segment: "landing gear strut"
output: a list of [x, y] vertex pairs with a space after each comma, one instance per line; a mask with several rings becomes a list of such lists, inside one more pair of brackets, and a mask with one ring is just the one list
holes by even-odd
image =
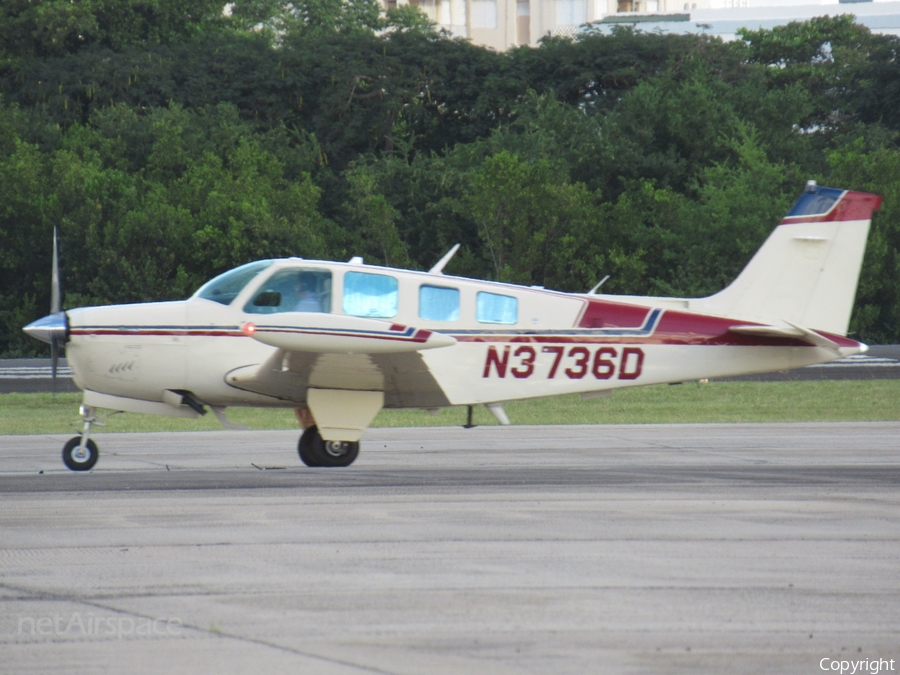
[[307, 427], [299, 440], [298, 449], [299, 455], [304, 464], [310, 467], [347, 467], [357, 458], [359, 451], [359, 443], [344, 441], [327, 441], [322, 438], [316, 425]]
[[74, 471], [86, 471], [92, 469], [99, 457], [99, 453], [96, 443], [89, 438], [90, 429], [93, 423], [97, 422], [93, 407], [83, 406], [81, 412], [84, 423], [84, 427], [81, 435], [72, 438], [64, 445], [62, 453], [63, 461], [67, 468]]

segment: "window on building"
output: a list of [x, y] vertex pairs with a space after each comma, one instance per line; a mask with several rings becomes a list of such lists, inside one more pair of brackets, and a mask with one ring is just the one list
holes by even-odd
[[441, 321], [457, 321], [459, 318], [460, 296], [459, 290], [454, 288], [422, 285], [419, 292], [419, 317], [426, 320]]
[[517, 0], [517, 44], [530, 44], [530, 0]]
[[476, 300], [476, 317], [479, 322], [484, 323], [511, 324], [517, 323], [517, 299], [513, 297], [485, 292], [478, 292]]
[[440, 0], [412, 0], [408, 4], [418, 7], [427, 17], [433, 21], [438, 21], [438, 8], [437, 4]]
[[586, 4], [585, 0], [556, 0], [556, 23], [558, 26], [571, 25], [579, 25], [586, 22]]
[[450, 19], [449, 26], [444, 26], [451, 31], [454, 36], [466, 37], [468, 29], [467, 8], [466, 0], [443, 0], [450, 6]]
[[277, 271], [265, 282], [244, 307], [244, 312], [256, 314], [267, 314], [289, 312], [310, 312], [327, 313], [331, 311], [331, 275], [330, 271], [305, 268], [292, 268]]
[[398, 283], [396, 278], [386, 275], [355, 272], [347, 272], [344, 277], [343, 306], [344, 313], [352, 316], [382, 318], [389, 318], [395, 316], [398, 310]]
[[489, 29], [497, 27], [497, 4], [496, 0], [473, 0], [471, 12], [472, 12], [471, 19], [473, 28]]

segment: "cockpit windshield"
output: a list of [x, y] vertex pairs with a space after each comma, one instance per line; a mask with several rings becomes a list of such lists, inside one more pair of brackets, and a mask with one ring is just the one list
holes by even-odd
[[274, 260], [264, 260], [247, 264], [231, 270], [220, 275], [205, 284], [192, 297], [206, 299], [225, 305], [229, 305], [250, 281], [255, 278], [258, 274], [273, 264]]

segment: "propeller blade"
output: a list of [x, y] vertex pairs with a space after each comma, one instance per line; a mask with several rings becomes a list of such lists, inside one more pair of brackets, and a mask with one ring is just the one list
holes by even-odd
[[52, 263], [51, 286], [51, 308], [50, 313], [55, 314], [59, 312], [61, 304], [60, 293], [60, 283], [58, 257], [58, 239], [56, 226], [54, 227], [53, 240], [53, 254]]
[[[58, 253], [58, 237], [57, 228], [54, 226], [53, 237], [53, 250], [51, 280], [51, 315], [59, 313], [61, 306], [61, 295]], [[58, 336], [54, 334], [51, 339], [51, 363], [52, 385], [52, 392], [54, 396], [57, 390], [57, 375], [60, 351], [60, 345]]]

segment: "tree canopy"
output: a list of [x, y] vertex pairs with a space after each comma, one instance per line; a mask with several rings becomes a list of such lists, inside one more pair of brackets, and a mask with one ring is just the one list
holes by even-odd
[[815, 19], [770, 30], [746, 31], [729, 44], [708, 36], [646, 34], [627, 28], [544, 39], [539, 47], [494, 52], [439, 33], [414, 7], [382, 16], [374, 0], [243, 0], [226, 5], [220, 0], [97, 0], [33, 2], [8, 0], [0, 5], [0, 355], [38, 354], [42, 346], [21, 333], [21, 326], [47, 313], [52, 229], [59, 228], [65, 306], [183, 298], [216, 273], [257, 258], [293, 255], [340, 259], [359, 254], [374, 262], [428, 269], [453, 243], [463, 243], [447, 272], [569, 290], [585, 290], [609, 273], [609, 292], [690, 296], [712, 293], [731, 281], [796, 198], [806, 180], [882, 194], [886, 200], [873, 225], [851, 329], [859, 339], [880, 343], [900, 339], [900, 39], [872, 34], [847, 17]]

